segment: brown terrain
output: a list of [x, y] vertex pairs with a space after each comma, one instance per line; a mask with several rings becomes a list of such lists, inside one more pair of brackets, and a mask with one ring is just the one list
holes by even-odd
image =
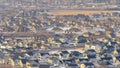
[[94, 14], [107, 13], [111, 13], [113, 11], [103, 10], [55, 10], [47, 12], [48, 14], [55, 15], [76, 15], [81, 14], [90, 15]]

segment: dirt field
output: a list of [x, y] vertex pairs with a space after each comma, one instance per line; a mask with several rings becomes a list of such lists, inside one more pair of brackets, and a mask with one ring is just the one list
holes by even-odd
[[46, 13], [49, 13], [47, 14], [58, 15], [74, 15], [81, 14], [90, 15], [95, 14], [98, 13], [96, 14], [103, 13], [111, 13], [113, 11], [109, 11], [105, 10], [107, 11], [103, 10], [54, 10]]

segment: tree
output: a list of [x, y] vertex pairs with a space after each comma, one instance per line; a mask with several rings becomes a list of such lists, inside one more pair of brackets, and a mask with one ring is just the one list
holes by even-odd
[[21, 60], [20, 61], [19, 59], [18, 64], [21, 68], [23, 68], [23, 65]]
[[14, 66], [14, 62], [12, 58], [9, 58], [8, 60], [8, 64], [12, 65], [13, 66]]

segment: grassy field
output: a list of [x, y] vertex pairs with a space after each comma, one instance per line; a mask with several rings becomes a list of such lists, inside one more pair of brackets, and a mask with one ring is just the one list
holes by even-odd
[[76, 15], [81, 14], [90, 15], [95, 14], [98, 13], [96, 14], [103, 13], [111, 13], [113, 11], [109, 11], [105, 10], [107, 11], [103, 10], [55, 10], [47, 12], [48, 14], [57, 15]]

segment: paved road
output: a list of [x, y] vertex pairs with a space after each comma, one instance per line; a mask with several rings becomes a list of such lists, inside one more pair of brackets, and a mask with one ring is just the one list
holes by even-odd
[[0, 32], [0, 36], [1, 35], [5, 37], [26, 37], [30, 36], [28, 37], [37, 36], [42, 36], [40, 35], [51, 36], [53, 34], [49, 32], [44, 30], [40, 30], [40, 31], [35, 32], [37, 33], [33, 32], [29, 31], [31, 32]]

